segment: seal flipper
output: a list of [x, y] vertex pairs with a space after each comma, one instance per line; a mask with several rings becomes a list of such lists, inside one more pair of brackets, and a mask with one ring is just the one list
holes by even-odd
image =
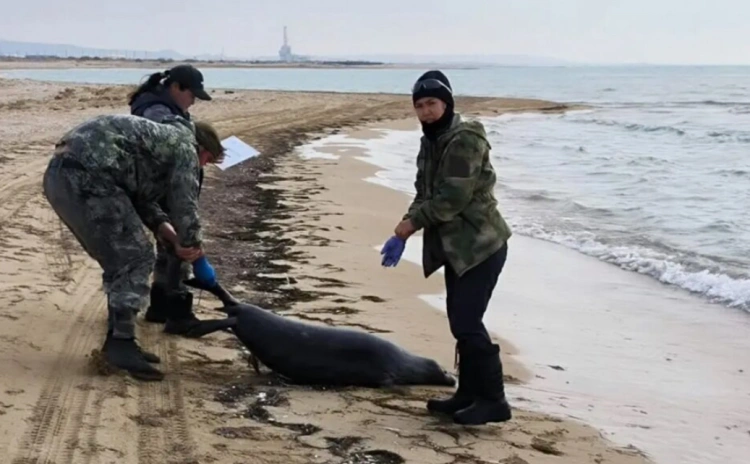
[[199, 338], [208, 334], [229, 329], [233, 329], [236, 325], [237, 319], [233, 317], [229, 317], [229, 318], [213, 320], [202, 320], [197, 323], [184, 335], [189, 338]]
[[202, 283], [195, 278], [191, 278], [183, 281], [184, 284], [194, 288], [207, 291], [218, 298], [225, 306], [234, 306], [240, 303], [235, 298], [217, 282], [213, 287]]
[[252, 366], [256, 373], [256, 374], [260, 375], [261, 374], [259, 365], [259, 361], [257, 357], [251, 352], [250, 352], [248, 360], [249, 364]]

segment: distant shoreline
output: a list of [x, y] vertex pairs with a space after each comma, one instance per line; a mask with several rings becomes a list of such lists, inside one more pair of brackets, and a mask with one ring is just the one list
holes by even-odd
[[160, 59], [132, 59], [120, 58], [116, 59], [102, 58], [59, 58], [55, 57], [43, 58], [35, 57], [31, 58], [13, 57], [0, 57], [0, 69], [48, 69], [89, 68], [146, 68], [167, 69], [175, 65], [185, 63], [192, 64], [198, 68], [246, 68], [269, 69], [420, 69], [438, 66], [444, 69], [479, 69], [482, 65], [469, 65], [445, 63], [392, 63], [367, 61], [343, 60], [292, 62], [271, 61], [209, 60], [196, 60], [190, 59], [182, 60]]

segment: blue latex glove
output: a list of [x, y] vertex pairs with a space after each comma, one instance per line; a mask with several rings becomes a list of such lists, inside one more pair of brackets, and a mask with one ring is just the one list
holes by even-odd
[[212, 286], [216, 285], [216, 276], [214, 268], [210, 264], [205, 256], [201, 256], [201, 257], [193, 262], [193, 271], [196, 279], [200, 282], [207, 285]]
[[384, 245], [381, 251], [381, 255], [383, 255], [382, 261], [382, 265], [386, 267], [395, 267], [399, 261], [405, 248], [405, 240], [402, 239], [396, 236], [392, 236]]

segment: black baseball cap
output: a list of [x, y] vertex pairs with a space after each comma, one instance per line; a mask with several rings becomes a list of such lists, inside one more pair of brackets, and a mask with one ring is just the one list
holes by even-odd
[[188, 64], [184, 64], [182, 65], [178, 65], [168, 70], [168, 77], [170, 81], [175, 82], [192, 91], [196, 98], [208, 101], [212, 100], [211, 96], [205, 91], [203, 84], [203, 76], [201, 72], [193, 66]]

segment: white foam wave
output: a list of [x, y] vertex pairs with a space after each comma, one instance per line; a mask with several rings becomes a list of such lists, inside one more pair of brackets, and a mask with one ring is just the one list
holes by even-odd
[[306, 144], [296, 147], [294, 151], [298, 156], [304, 159], [338, 159], [341, 157], [336, 153], [331, 153], [331, 151], [344, 151], [350, 147], [363, 147], [362, 141], [350, 138], [347, 134], [340, 133], [338, 134], [333, 134], [313, 140]]
[[547, 230], [536, 224], [514, 224], [513, 229], [519, 234], [563, 245], [587, 255], [618, 266], [623, 269], [652, 277], [663, 283], [677, 286], [683, 289], [706, 297], [713, 301], [732, 307], [743, 309], [750, 312], [750, 279], [736, 279], [724, 274], [714, 273], [705, 269], [697, 272], [689, 270], [682, 264], [662, 253], [642, 247], [628, 246], [612, 246], [602, 243], [590, 234], [573, 234]]

